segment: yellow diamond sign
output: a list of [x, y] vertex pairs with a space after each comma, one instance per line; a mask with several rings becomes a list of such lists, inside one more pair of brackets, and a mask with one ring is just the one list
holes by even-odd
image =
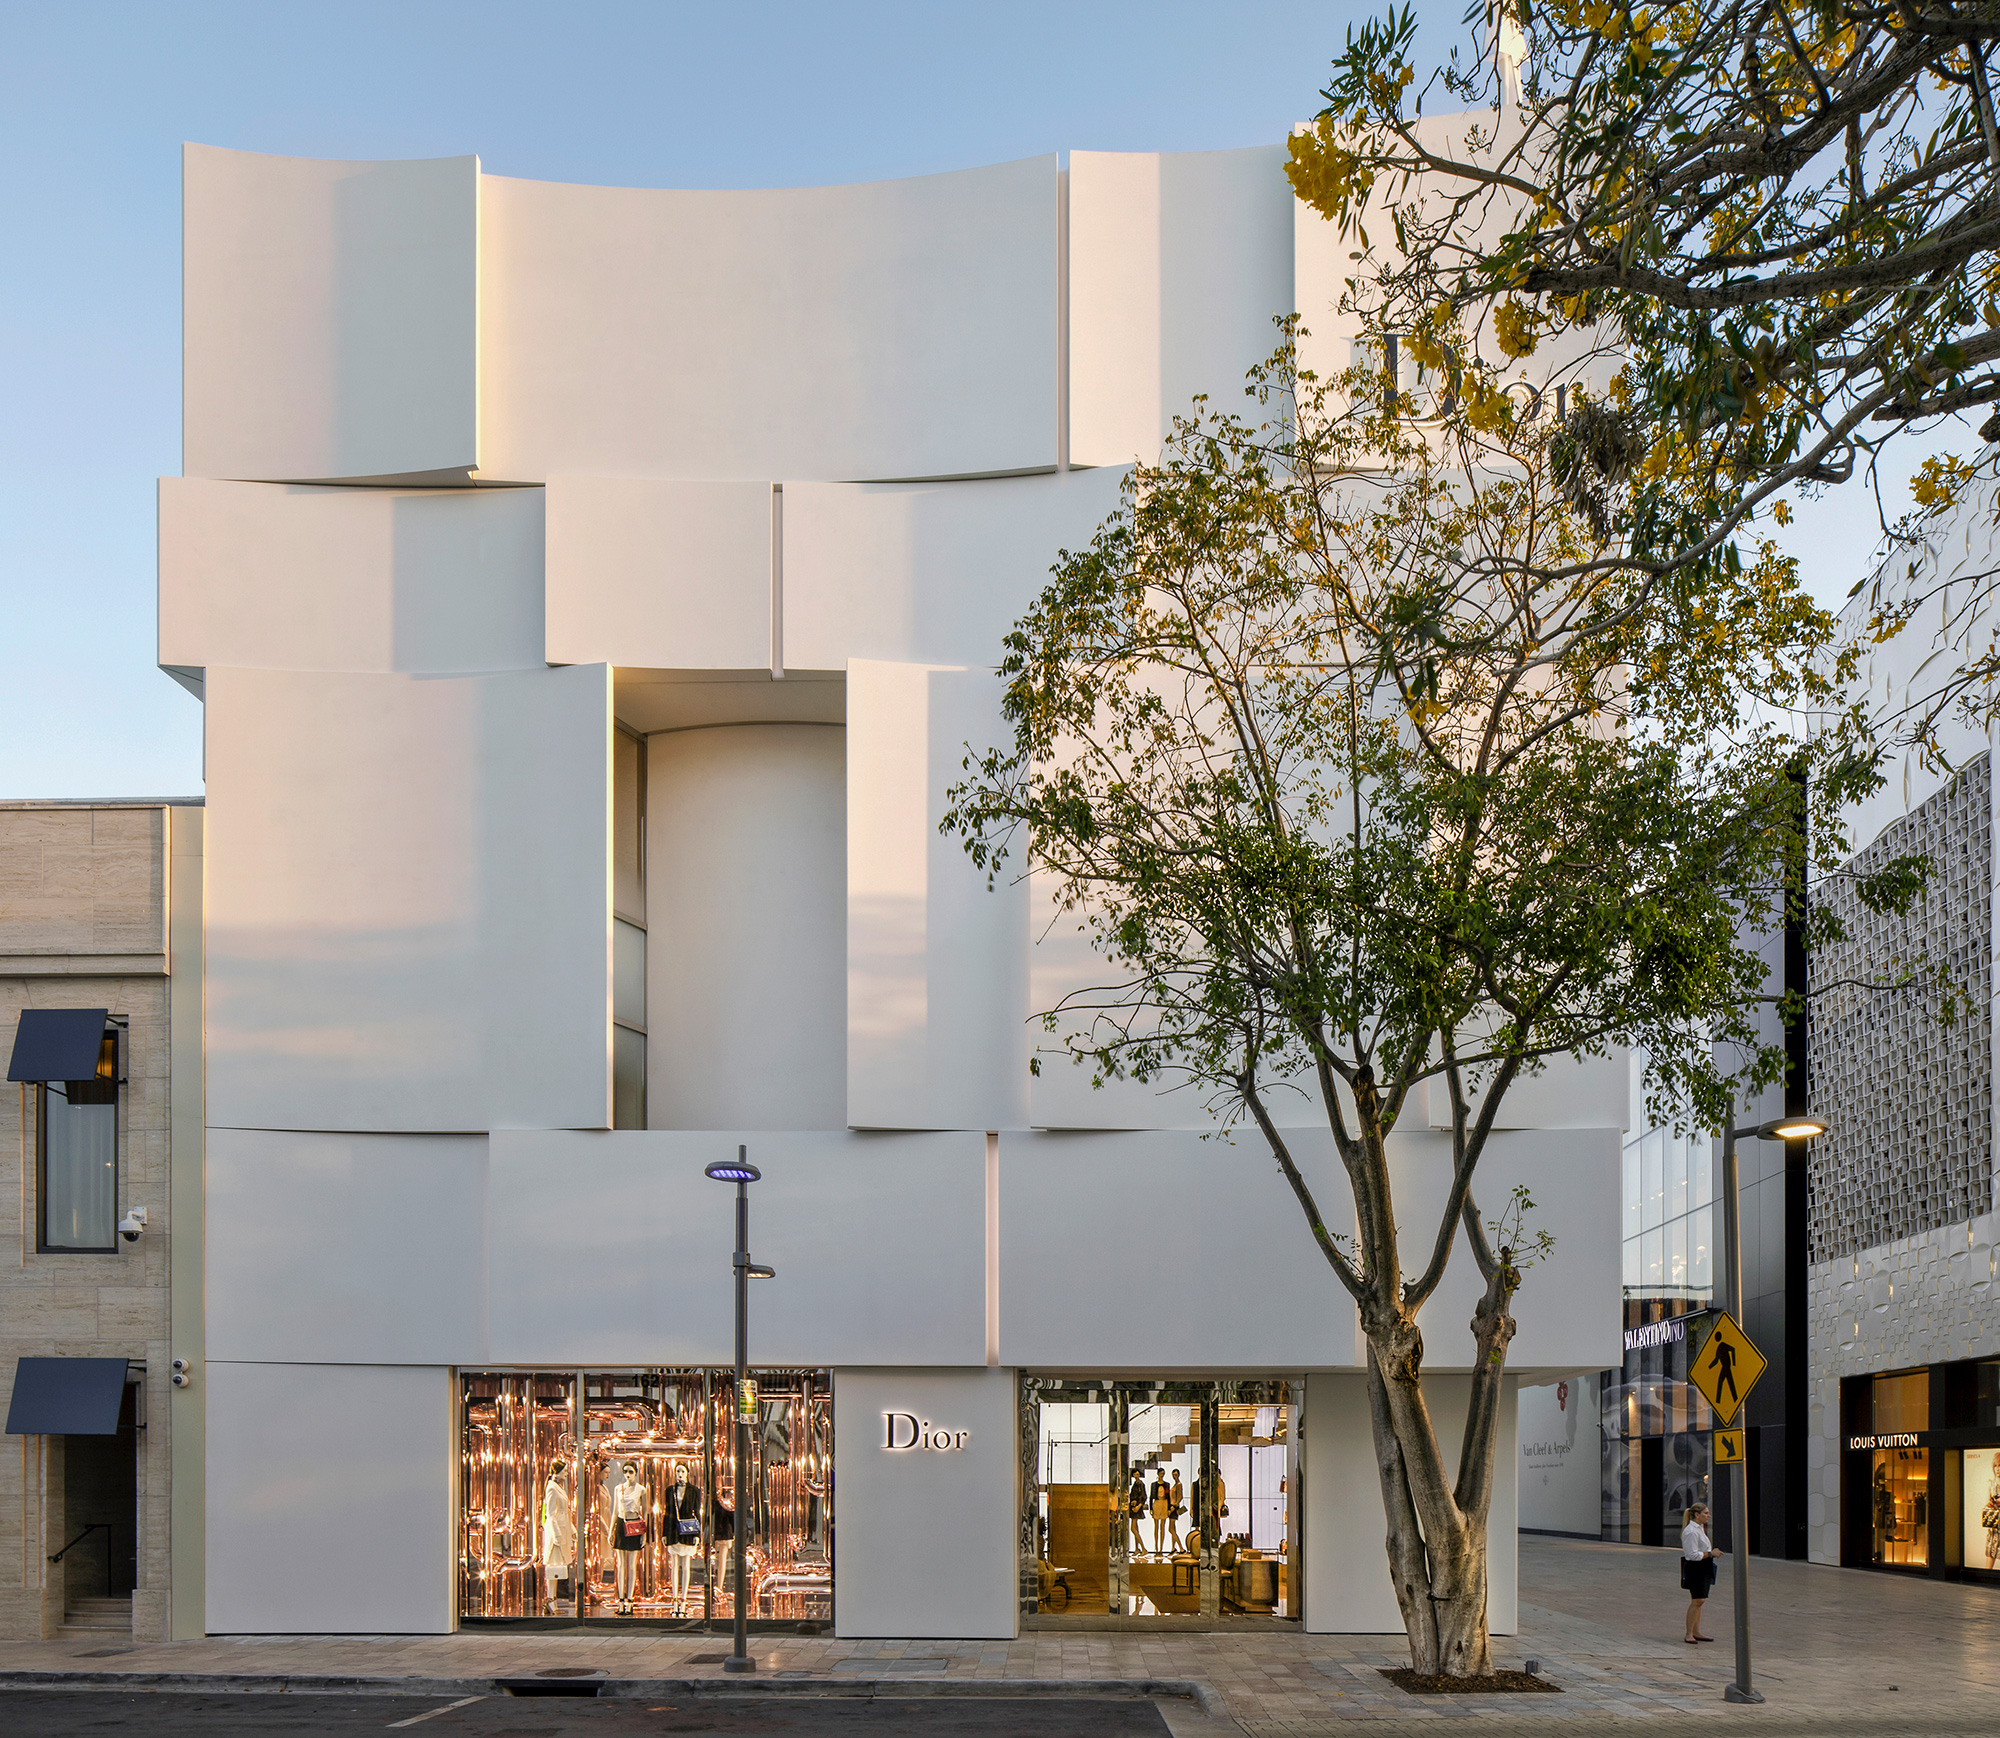
[[1719, 1312], [1710, 1330], [1690, 1361], [1690, 1379], [1706, 1399], [1722, 1423], [1734, 1421], [1751, 1389], [1767, 1367], [1767, 1361], [1728, 1312]]

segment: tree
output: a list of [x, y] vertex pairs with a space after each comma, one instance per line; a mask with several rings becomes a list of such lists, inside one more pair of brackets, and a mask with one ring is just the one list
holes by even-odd
[[[1491, 310], [1487, 345], [1502, 363], [1552, 338], [1594, 337], [1616, 348], [1625, 363], [1615, 427], [1601, 420], [1577, 450], [1623, 535], [1611, 554], [1644, 570], [1722, 559], [1736, 532], [1761, 510], [1782, 511], [1785, 494], [1870, 477], [1883, 441], [2000, 400], [2000, 148], [1986, 58], [2000, 28], [1994, 0], [1683, 0], [1642, 9], [1624, 0], [1501, 0], [1501, 13], [1471, 12], [1469, 54], [1418, 84], [1409, 8], [1350, 32], [1314, 126], [1291, 141], [1290, 177], [1299, 196], [1361, 242], [1355, 298], [1390, 329], [1413, 330], [1441, 311]], [[1870, 721], [1868, 730], [1935, 744], [1934, 725], [1959, 700], [1987, 716], [2000, 646], [1961, 612], [1985, 600], [1993, 575], [1948, 595], [1877, 594], [1867, 632], [1883, 638], [1940, 606], [1961, 653], [1901, 719]], [[1918, 516], [1883, 532], [1913, 542], [1972, 480], [1972, 466], [1935, 454], [1917, 481]], [[1468, 131], [1423, 116], [1425, 95], [1441, 88], [1492, 113]], [[1662, 510], [1662, 483], [1680, 485], [1680, 511]], [[2000, 412], [1981, 431], [2000, 436]]]
[[[1743, 937], [1784, 908], [1788, 845], [1799, 825], [1797, 765], [1815, 746], [1758, 715], [1825, 695], [1810, 662], [1833, 629], [1775, 554], [1676, 589], [1585, 562], [1593, 536], [1553, 476], [1559, 437], [1492, 400], [1469, 398], [1418, 424], [1405, 397], [1366, 368], [1326, 382], [1300, 371], [1291, 334], [1254, 382], [1267, 419], [1255, 425], [1196, 406], [1083, 553], [1062, 555], [1051, 583], [1007, 639], [1001, 673], [1012, 746], [972, 757], [943, 823], [993, 875], [1014, 852], [1048, 876], [1106, 964], [1105, 982], [1046, 1016], [1098, 1078], [1183, 1079], [1260, 1135], [1369, 1341], [1368, 1383], [1392, 1574], [1416, 1669], [1474, 1676], [1489, 1670], [1484, 1544], [1514, 1295], [1544, 1248], [1526, 1199], [1481, 1204], [1473, 1185], [1510, 1088], [1554, 1059], [1643, 1046], [1657, 1091], [1713, 1123], [1722, 1106], [1715, 1043], [1740, 1045], [1750, 1085], [1778, 1077], [1785, 1060], [1753, 1028], [1764, 968]], [[1452, 1477], [1425, 1402], [1422, 1316], [1461, 1235], [1485, 1287], [1472, 1320], [1471, 1402]], [[1451, 1105], [1452, 1189], [1418, 1259], [1403, 1265], [1389, 1139], [1436, 1081]], [[1332, 1230], [1276, 1106], [1302, 1091], [1325, 1119], [1353, 1205], [1352, 1237]]]

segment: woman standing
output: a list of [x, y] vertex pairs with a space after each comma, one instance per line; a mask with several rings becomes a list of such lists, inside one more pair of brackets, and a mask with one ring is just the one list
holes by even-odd
[[1715, 1549], [1705, 1528], [1710, 1513], [1705, 1505], [1697, 1504], [1685, 1511], [1686, 1523], [1682, 1534], [1681, 1583], [1691, 1596], [1686, 1621], [1685, 1641], [1691, 1645], [1716, 1639], [1701, 1633], [1701, 1612], [1716, 1578]]

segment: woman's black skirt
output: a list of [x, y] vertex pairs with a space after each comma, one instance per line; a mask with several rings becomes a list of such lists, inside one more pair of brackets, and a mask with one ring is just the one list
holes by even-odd
[[1692, 1599], [1704, 1599], [1708, 1597], [1713, 1587], [1717, 1572], [1714, 1559], [1705, 1557], [1697, 1560], [1681, 1559], [1681, 1583]]

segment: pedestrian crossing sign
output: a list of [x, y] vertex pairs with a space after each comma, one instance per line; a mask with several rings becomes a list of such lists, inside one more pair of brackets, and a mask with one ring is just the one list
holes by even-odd
[[1740, 1429], [1716, 1430], [1714, 1437], [1714, 1460], [1716, 1465], [1729, 1465], [1744, 1462], [1746, 1458], [1744, 1431]]
[[1712, 1407], [1720, 1423], [1734, 1422], [1748, 1394], [1767, 1367], [1767, 1361], [1728, 1312], [1721, 1311], [1690, 1361], [1689, 1378]]

